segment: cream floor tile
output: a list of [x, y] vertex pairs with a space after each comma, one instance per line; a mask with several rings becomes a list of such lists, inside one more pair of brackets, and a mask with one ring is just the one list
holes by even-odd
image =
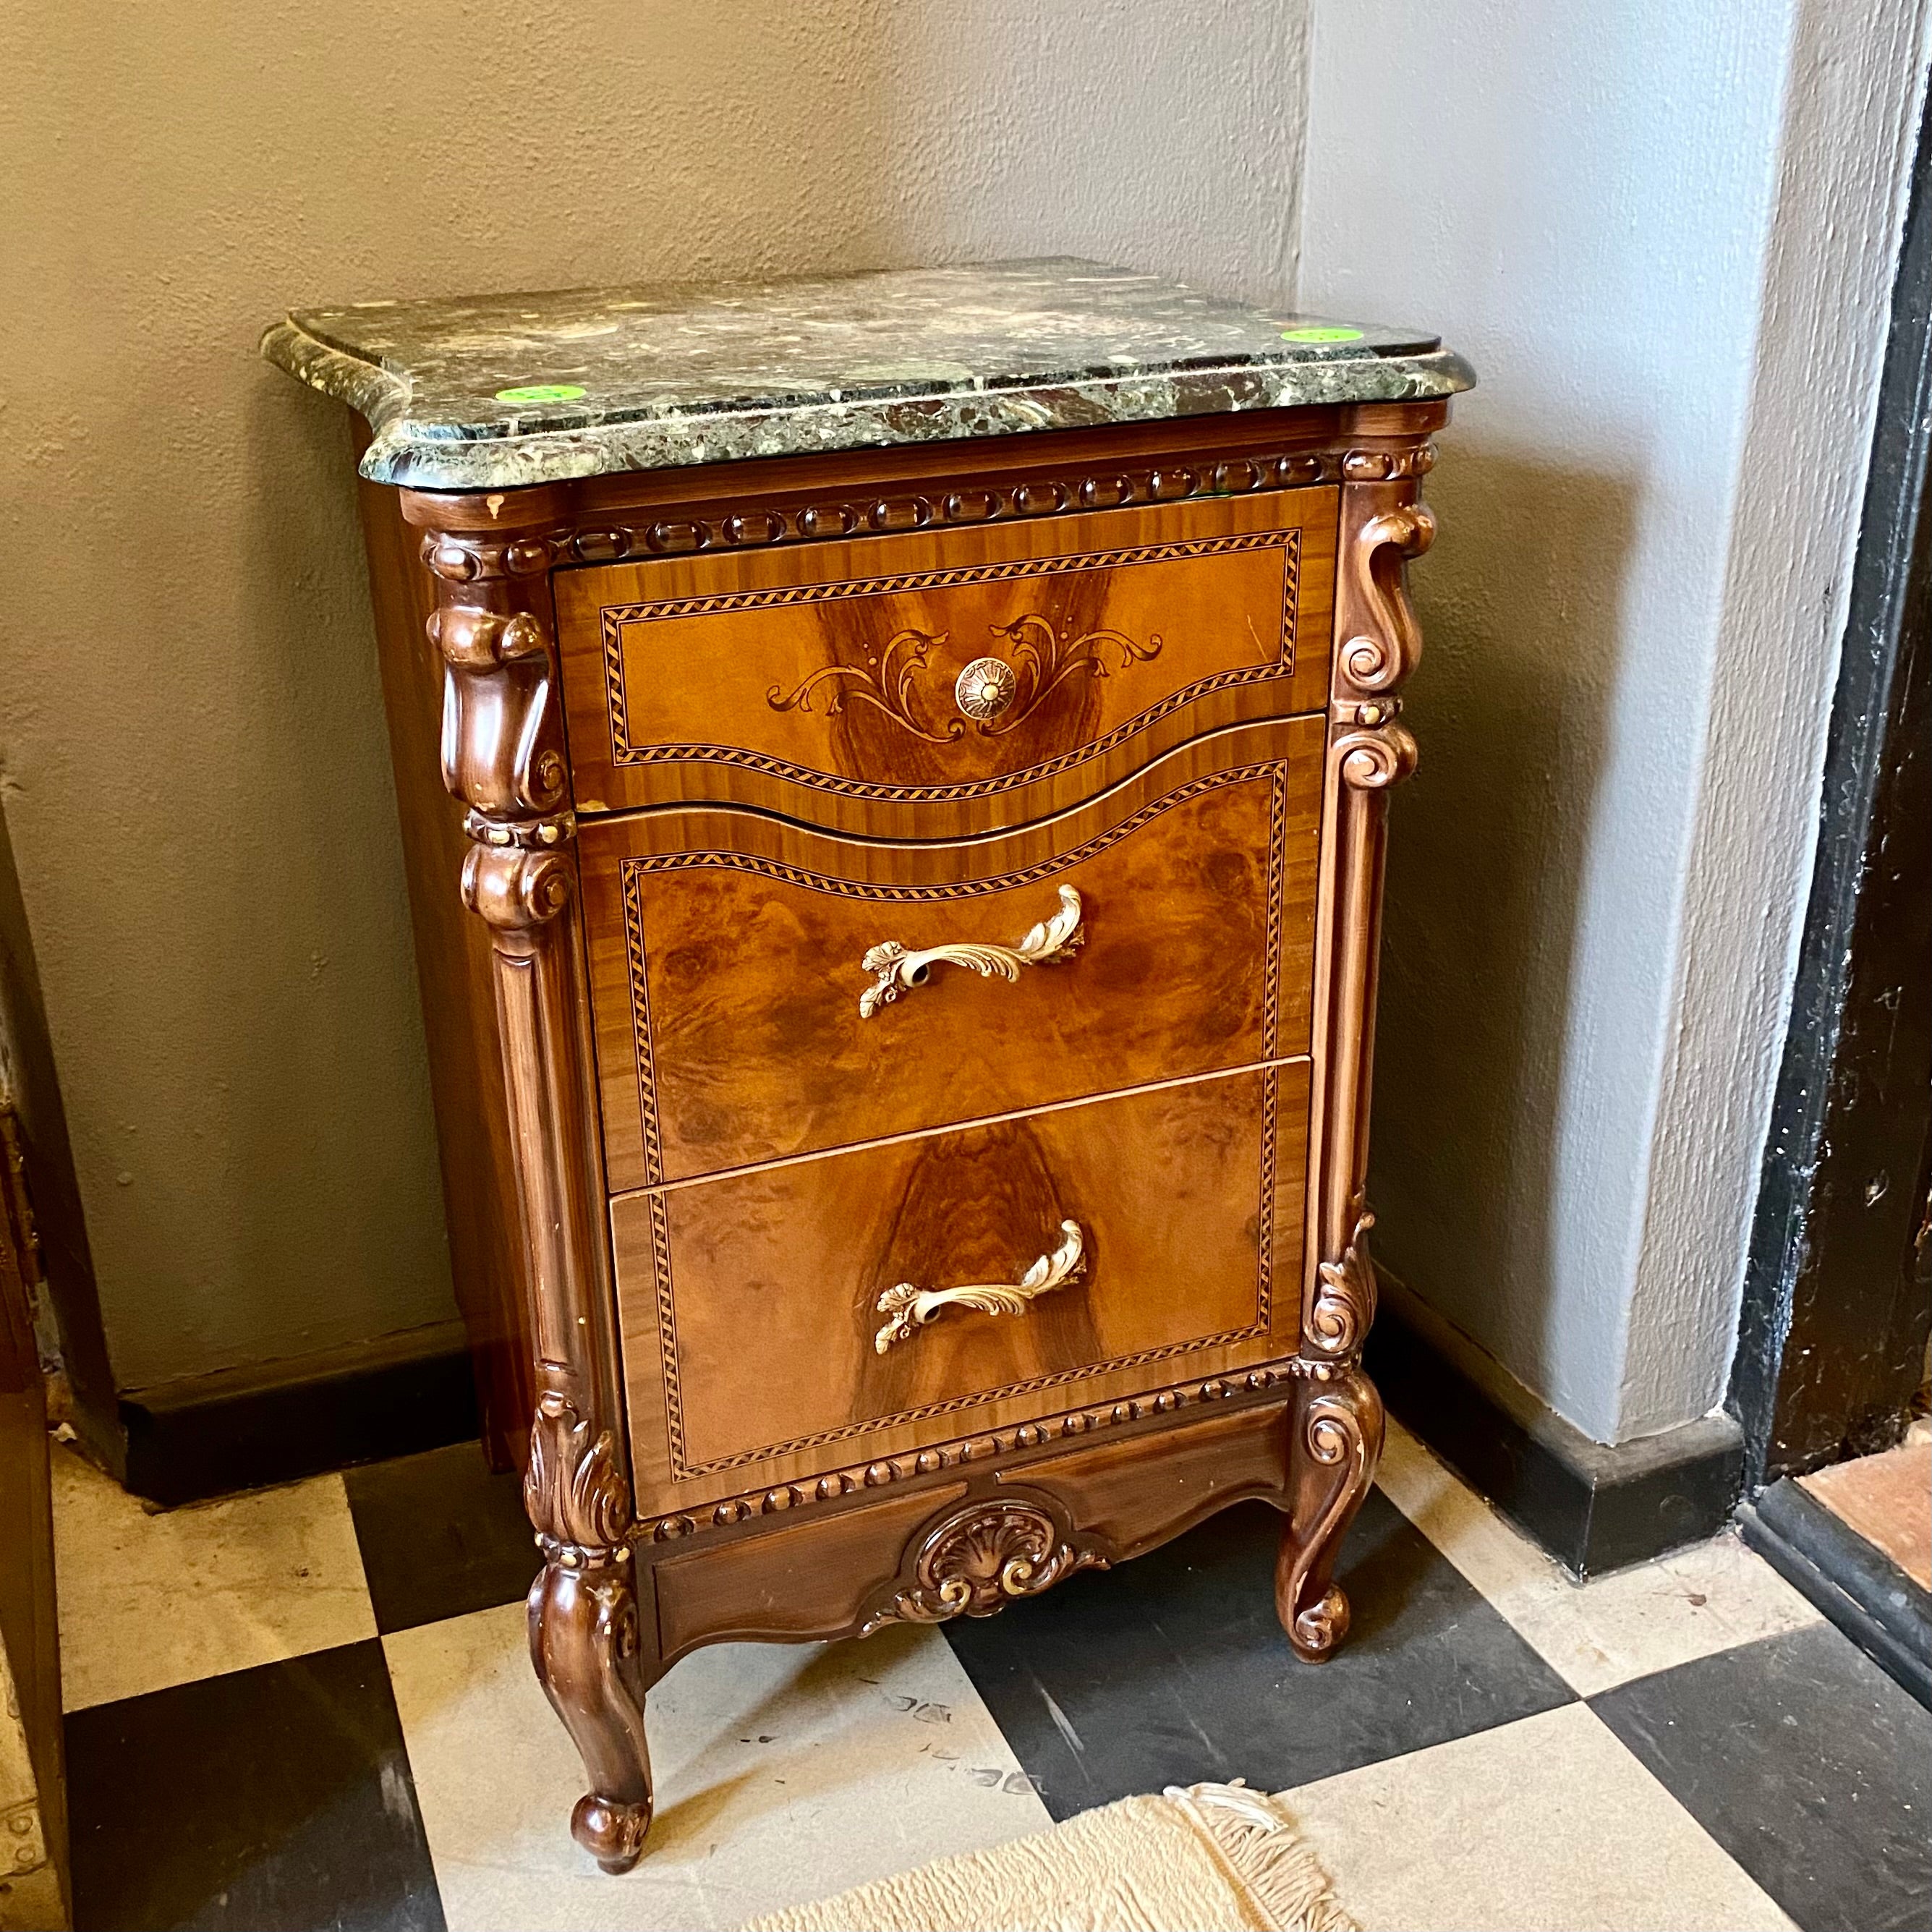
[[1391, 1422], [1379, 1480], [1389, 1498], [1576, 1691], [1584, 1696], [1741, 1644], [1817, 1622], [1820, 1613], [1730, 1530], [1656, 1561], [1580, 1585], [1399, 1426]]
[[1300, 1787], [1286, 1801], [1330, 1876], [1338, 1899], [1370, 1932], [1790, 1932], [1791, 1920], [1584, 1705], [1579, 1703]]
[[578, 1758], [530, 1672], [520, 1604], [392, 1634], [384, 1639], [415, 1783], [451, 1932], [573, 1928], [706, 1932], [946, 1856], [1001, 1842], [1045, 1827], [1049, 1816], [943, 1637], [932, 1630], [895, 1627], [863, 1642], [830, 1646], [726, 1645], [701, 1651], [679, 1663], [650, 1696], [648, 1713], [658, 1810], [643, 1860], [630, 1875], [602, 1875], [568, 1838], [568, 1814], [583, 1788]]
[[53, 1460], [53, 1507], [64, 1705], [70, 1711], [375, 1636], [376, 1627], [344, 1484], [334, 1474], [236, 1498], [153, 1514], [75, 1453], [58, 1446]]

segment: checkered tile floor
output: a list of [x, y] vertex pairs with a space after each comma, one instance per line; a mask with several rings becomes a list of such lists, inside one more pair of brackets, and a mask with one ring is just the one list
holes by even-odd
[[1342, 1564], [1357, 1618], [1346, 1651], [1318, 1670], [1292, 1662], [1270, 1609], [1274, 1513], [1244, 1506], [1112, 1575], [1084, 1576], [987, 1622], [889, 1630], [862, 1643], [712, 1648], [677, 1665], [650, 1702], [659, 1811], [644, 1862], [621, 1880], [596, 1873], [567, 1837], [579, 1769], [527, 1666], [520, 1600], [535, 1564], [513, 1480], [488, 1475], [472, 1444], [157, 1516], [65, 1455], [56, 1496], [77, 1921], [85, 1928], [716, 1928], [951, 1852], [994, 1844], [1128, 1792], [1233, 1777], [1286, 1792], [1348, 1909], [1366, 1928], [1925, 1928], [1932, 1919], [1932, 1719], [1731, 1536], [1578, 1588], [1399, 1430]]

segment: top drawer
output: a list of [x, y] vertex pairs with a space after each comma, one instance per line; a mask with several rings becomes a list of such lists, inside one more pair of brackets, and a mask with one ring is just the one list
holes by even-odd
[[1088, 798], [1185, 740], [1240, 722], [1317, 710], [1326, 701], [1337, 493], [1319, 488], [754, 551], [703, 554], [564, 571], [555, 579], [558, 626], [578, 810], [592, 813], [680, 801], [742, 802], [839, 830], [901, 838], [958, 836], [1028, 822]]

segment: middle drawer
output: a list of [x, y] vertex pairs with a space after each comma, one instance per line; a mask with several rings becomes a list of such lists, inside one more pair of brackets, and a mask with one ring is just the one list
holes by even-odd
[[1306, 1050], [1324, 722], [1306, 717], [1246, 725], [1192, 742], [1078, 809], [1018, 831], [974, 840], [913, 845], [850, 839], [732, 808], [680, 808], [585, 824], [579, 839], [608, 1180], [615, 1192], [1303, 1053]]

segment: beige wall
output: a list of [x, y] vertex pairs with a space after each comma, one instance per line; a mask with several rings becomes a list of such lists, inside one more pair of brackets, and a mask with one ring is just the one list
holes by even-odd
[[254, 359], [260, 328], [288, 307], [310, 302], [722, 273], [798, 272], [1058, 250], [1105, 256], [1275, 302], [1292, 290], [1306, 82], [1303, 0], [932, 5], [833, 0], [715, 8], [541, 0], [516, 8], [377, 0], [226, 8], [166, 0], [107, 10], [3, 2], [0, 178], [8, 184], [4, 428], [11, 564], [0, 610], [0, 774], [62, 1073], [117, 1379], [124, 1388], [317, 1351], [450, 1318], [452, 1305], [397, 836], [341, 412]]

